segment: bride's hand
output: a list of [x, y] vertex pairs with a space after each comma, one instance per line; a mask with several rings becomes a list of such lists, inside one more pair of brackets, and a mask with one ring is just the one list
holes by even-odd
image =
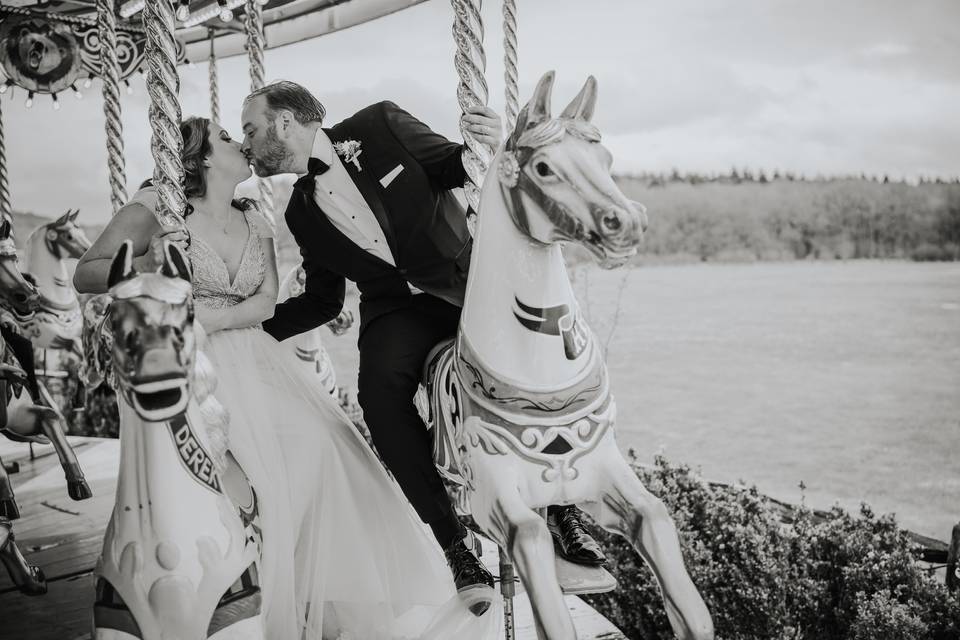
[[151, 237], [146, 254], [140, 259], [145, 262], [141, 266], [141, 270], [145, 270], [150, 272], [158, 270], [162, 265], [164, 261], [164, 242], [169, 242], [178, 245], [185, 253], [189, 244], [189, 237], [185, 231], [176, 227], [168, 226], [163, 228]]

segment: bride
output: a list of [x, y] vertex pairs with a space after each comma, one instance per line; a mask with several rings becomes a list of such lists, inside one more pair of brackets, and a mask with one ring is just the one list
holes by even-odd
[[[216, 395], [230, 413], [229, 447], [259, 494], [263, 521], [262, 583], [266, 637], [275, 640], [450, 638], [484, 640], [497, 634], [499, 615], [492, 609], [478, 619], [467, 611], [468, 603], [458, 598], [438, 544], [423, 529], [405, 498], [341, 409], [259, 325], [274, 314], [278, 284], [273, 232], [252, 201], [234, 199], [235, 188], [252, 174], [239, 145], [224, 129], [207, 119], [193, 117], [183, 123], [187, 232], [161, 227], [156, 218], [157, 194], [153, 188], [141, 189], [113, 219], [77, 266], [74, 283], [80, 293], [104, 293], [112, 256], [125, 239], [133, 240], [136, 270], [155, 271], [162, 262], [163, 242], [177, 243], [191, 256], [196, 317], [208, 336], [203, 349], [216, 368], [219, 380]], [[495, 599], [492, 590], [480, 597]]]

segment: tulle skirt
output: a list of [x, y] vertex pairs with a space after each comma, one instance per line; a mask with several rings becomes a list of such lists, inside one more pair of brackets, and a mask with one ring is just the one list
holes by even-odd
[[230, 413], [229, 447], [258, 492], [264, 540], [261, 573], [267, 637], [271, 640], [395, 640], [399, 638], [485, 640], [498, 637], [500, 618], [494, 591], [478, 597], [489, 597], [495, 605], [482, 618], [474, 618], [456, 592], [439, 545], [420, 522], [401, 491], [333, 398], [322, 390], [295, 357], [261, 329], [226, 330], [209, 336], [203, 348], [219, 375], [216, 396]]

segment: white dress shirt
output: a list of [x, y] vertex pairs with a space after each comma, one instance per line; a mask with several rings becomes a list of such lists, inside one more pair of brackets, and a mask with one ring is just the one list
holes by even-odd
[[[314, 201], [323, 211], [334, 226], [356, 245], [381, 259], [392, 266], [396, 266], [396, 262], [385, 236], [384, 232], [375, 215], [355, 184], [334, 149], [331, 141], [324, 131], [318, 127], [310, 156], [325, 162], [330, 167], [328, 171], [315, 177]], [[407, 283], [414, 294], [422, 291]]]

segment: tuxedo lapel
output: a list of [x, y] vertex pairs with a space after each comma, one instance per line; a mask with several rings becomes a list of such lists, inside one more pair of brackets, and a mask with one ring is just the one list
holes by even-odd
[[[362, 153], [358, 161], [361, 165], [361, 170], [352, 162], [341, 161], [351, 179], [374, 214], [384, 234], [395, 261], [399, 260], [396, 242], [392, 227], [376, 185], [370, 171], [362, 169], [363, 163]], [[345, 131], [345, 127], [338, 126], [325, 131], [333, 144], [350, 139], [349, 132]]]

